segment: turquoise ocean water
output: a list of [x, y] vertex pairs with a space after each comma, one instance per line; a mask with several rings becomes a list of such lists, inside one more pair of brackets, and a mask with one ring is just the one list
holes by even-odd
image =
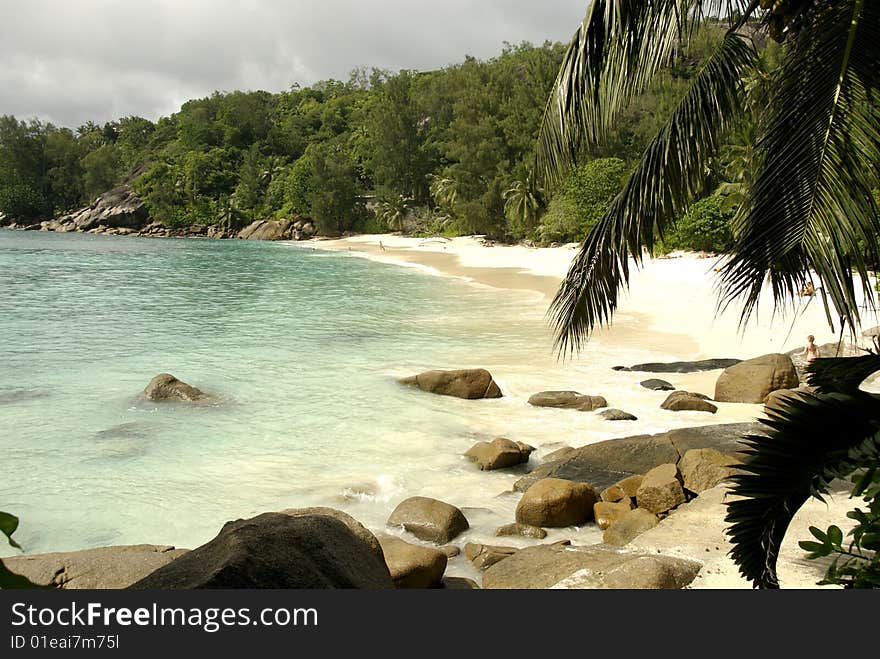
[[[563, 367], [554, 360], [542, 302], [532, 293], [491, 289], [402, 267], [291, 244], [188, 239], [162, 240], [0, 230], [0, 507], [23, 519], [17, 538], [29, 552], [72, 550], [107, 545], [149, 543], [194, 547], [211, 539], [225, 521], [290, 507], [328, 505], [346, 510], [372, 528], [381, 528], [396, 503], [410, 495], [436, 496], [468, 509], [473, 538], [491, 538], [494, 527], [512, 520], [516, 496], [503, 495], [519, 474], [480, 472], [461, 455], [476, 441], [503, 435], [540, 447], [536, 456], [564, 443], [581, 444], [623, 434], [662, 430], [690, 419], [659, 415], [657, 395], [629, 382], [638, 376], [613, 372], [608, 366], [643, 356], [594, 342], [592, 357]], [[489, 367], [507, 395], [496, 401], [466, 401], [426, 394], [398, 385], [395, 378], [430, 368]], [[572, 387], [588, 393], [631, 392], [616, 404], [647, 410], [625, 429], [586, 413], [531, 408], [526, 402], [531, 392]], [[166, 371], [218, 397], [217, 405], [195, 407], [144, 402], [138, 396], [151, 377]]]

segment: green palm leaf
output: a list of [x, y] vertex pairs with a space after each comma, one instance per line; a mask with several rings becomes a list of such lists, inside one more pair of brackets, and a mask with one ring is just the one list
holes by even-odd
[[880, 60], [876, 54], [880, 38], [880, 3], [864, 0], [848, 2], [815, 2], [804, 14], [797, 37], [790, 41], [773, 87], [766, 124], [762, 126], [757, 155], [759, 163], [751, 190], [736, 220], [738, 240], [722, 273], [723, 305], [742, 300], [744, 322], [756, 308], [764, 281], [769, 279], [776, 304], [795, 301], [812, 268], [821, 280], [820, 294], [851, 327], [858, 325], [860, 298], [852, 272], [859, 274], [863, 296], [873, 303], [868, 270], [880, 259], [877, 237], [880, 224], [872, 190], [880, 186], [877, 167], [880, 162]]
[[740, 473], [731, 478], [733, 500], [727, 504], [728, 510], [725, 520], [731, 524], [727, 531], [733, 547], [730, 553], [743, 576], [759, 588], [779, 588], [776, 565], [781, 545], [792, 518], [810, 496], [821, 499], [833, 479], [847, 476], [864, 463], [865, 456], [877, 456], [880, 451], [880, 399], [869, 394], [856, 392], [851, 394], [837, 393], [814, 395], [802, 393], [782, 398], [763, 422], [768, 428], [767, 436], [751, 435], [743, 440], [750, 447], [746, 452], [749, 456]]
[[757, 62], [754, 48], [742, 37], [730, 30], [716, 51], [695, 76], [688, 91], [661, 131], [651, 143], [627, 183], [598, 224], [587, 236], [572, 264], [552, 304], [550, 312], [557, 330], [556, 348], [562, 353], [578, 351], [597, 325], [608, 324], [618, 304], [618, 290], [629, 282], [629, 255], [639, 264], [642, 258], [642, 248], [653, 249], [655, 242], [695, 196], [705, 191], [706, 175], [709, 160], [719, 147], [722, 137], [742, 109], [742, 78]]

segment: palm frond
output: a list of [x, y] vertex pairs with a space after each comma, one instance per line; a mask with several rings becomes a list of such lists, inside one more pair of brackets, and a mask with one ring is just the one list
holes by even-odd
[[767, 436], [752, 435], [745, 438], [748, 457], [739, 474], [731, 477], [734, 499], [728, 503], [725, 521], [732, 525], [726, 530], [733, 546], [730, 554], [739, 567], [740, 573], [757, 588], [779, 588], [776, 566], [781, 545], [792, 518], [809, 497], [822, 498], [832, 480], [850, 475], [861, 463], [864, 455], [876, 455], [880, 448], [880, 402], [872, 395], [859, 392], [854, 394], [833, 393], [819, 396], [803, 393], [781, 399], [763, 422], [769, 428]]
[[823, 358], [813, 361], [805, 370], [810, 386], [820, 394], [829, 393], [856, 393], [864, 380], [875, 372], [880, 371], [880, 355], [868, 354], [863, 356], [847, 358]]
[[[739, 300], [743, 303], [742, 321], [746, 322], [757, 306], [764, 282], [768, 280], [777, 306], [795, 302], [812, 268], [821, 280], [819, 291], [824, 301], [852, 328], [859, 326], [861, 297], [875, 303], [868, 270], [880, 260], [878, 209], [871, 191], [880, 185], [876, 166], [880, 159], [880, 62], [876, 49], [880, 39], [880, 3], [857, 0], [835, 3], [816, 2], [805, 12], [797, 37], [788, 42], [769, 103], [766, 123], [761, 128], [757, 152], [758, 166], [751, 189], [737, 217], [733, 253], [722, 272], [722, 307]], [[853, 271], [860, 276], [861, 296], [857, 294]]]
[[588, 235], [575, 258], [551, 306], [550, 313], [557, 331], [556, 348], [562, 354], [578, 351], [597, 325], [609, 323], [617, 306], [619, 289], [629, 282], [629, 255], [639, 264], [642, 258], [642, 248], [653, 249], [656, 240], [697, 195], [705, 191], [708, 162], [719, 146], [721, 139], [742, 109], [741, 81], [757, 61], [754, 47], [733, 31], [729, 31], [713, 55], [702, 67], [694, 78], [689, 89], [663, 128], [646, 150], [640, 162], [601, 220]]

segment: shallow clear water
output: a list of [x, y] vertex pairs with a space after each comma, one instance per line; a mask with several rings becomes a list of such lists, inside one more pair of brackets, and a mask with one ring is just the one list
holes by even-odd
[[[510, 487], [519, 474], [480, 472], [460, 455], [476, 441], [503, 435], [541, 447], [536, 457], [562, 444], [579, 445], [612, 437], [736, 419], [658, 410], [664, 394], [638, 388], [639, 374], [613, 372], [609, 365], [661, 357], [648, 346], [637, 352], [599, 339], [577, 363], [560, 365], [553, 358], [542, 306], [532, 294], [490, 289], [405, 268], [289, 244], [243, 241], [163, 240], [0, 231], [0, 507], [22, 517], [18, 540], [31, 552], [67, 550], [114, 544], [152, 543], [194, 547], [212, 538], [224, 522], [266, 511], [323, 504], [346, 510], [372, 528], [380, 528], [397, 502], [411, 495], [435, 496], [465, 508], [474, 528], [466, 539], [489, 539], [495, 526], [512, 520], [516, 497], [499, 495]], [[487, 367], [507, 394], [497, 401], [466, 401], [421, 393], [398, 385], [395, 378], [431, 368]], [[531, 408], [525, 401], [536, 390], [569, 388], [605, 395], [613, 405], [639, 414], [640, 421], [622, 426], [585, 413]], [[138, 393], [159, 372], [169, 372], [219, 398], [213, 406], [157, 405], [139, 400]], [[589, 539], [599, 533], [589, 527], [580, 533]]]

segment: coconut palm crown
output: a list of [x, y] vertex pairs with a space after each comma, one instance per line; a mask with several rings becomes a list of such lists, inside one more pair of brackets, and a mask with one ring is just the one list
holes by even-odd
[[[598, 325], [610, 324], [621, 291], [629, 282], [631, 259], [637, 267], [693, 202], [710, 192], [707, 172], [729, 134], [751, 118], [750, 170], [736, 190], [740, 204], [733, 224], [734, 245], [720, 268], [719, 309], [739, 301], [744, 323], [752, 315], [767, 281], [776, 307], [790, 305], [814, 275], [831, 326], [834, 315], [854, 333], [860, 321], [860, 299], [876, 305], [869, 274], [878, 262], [880, 224], [875, 193], [880, 181], [880, 0], [594, 0], [567, 50], [543, 117], [536, 161], [546, 189], [559, 180], [586, 150], [605, 141], [620, 114], [687, 41], [701, 22], [725, 17], [726, 34], [711, 56], [702, 63], [677, 107], [645, 151], [625, 185], [582, 244], [552, 304], [557, 349], [564, 355], [579, 351]], [[744, 438], [749, 459], [734, 479], [727, 517], [733, 559], [755, 587], [779, 588], [776, 565], [782, 540], [795, 513], [808, 498], [827, 494], [831, 480], [856, 475], [860, 480], [852, 494], [862, 494], [880, 471], [880, 397], [859, 390], [859, 382], [880, 368], [880, 345], [872, 354], [857, 358], [816, 360], [809, 369], [814, 393], [784, 398], [765, 418], [766, 433]], [[850, 570], [854, 584], [880, 586], [880, 539], [863, 530], [877, 523], [877, 493], [871, 490], [871, 516], [857, 509], [848, 516], [861, 522], [851, 545], [869, 552], [862, 568]], [[782, 44], [780, 60], [775, 70], [765, 71], [754, 40], [768, 37]], [[751, 89], [755, 79], [764, 79], [759, 113]]]
[[874, 302], [867, 272], [878, 259], [878, 213], [873, 191], [880, 187], [880, 50], [880, 2], [865, 0], [594, 0], [570, 43], [546, 107], [538, 140], [538, 169], [547, 188], [559, 181], [585, 150], [604, 141], [629, 103], [648, 88], [656, 73], [685, 45], [699, 23], [724, 17], [727, 32], [712, 55], [700, 67], [679, 104], [643, 154], [625, 186], [596, 227], [586, 237], [553, 302], [550, 312], [557, 331], [557, 348], [563, 355], [578, 351], [597, 326], [610, 324], [621, 291], [629, 282], [631, 258], [638, 267], [692, 202], [709, 193], [707, 172], [727, 136], [749, 110], [747, 82], [762, 72], [754, 39], [770, 37], [782, 44], [781, 62], [771, 75], [765, 106], [756, 129], [753, 171], [734, 223], [735, 243], [720, 272], [720, 307], [740, 301], [743, 322], [754, 312], [763, 285], [768, 280], [777, 306], [793, 302], [813, 271], [831, 325], [833, 316], [857, 327], [861, 295]]

